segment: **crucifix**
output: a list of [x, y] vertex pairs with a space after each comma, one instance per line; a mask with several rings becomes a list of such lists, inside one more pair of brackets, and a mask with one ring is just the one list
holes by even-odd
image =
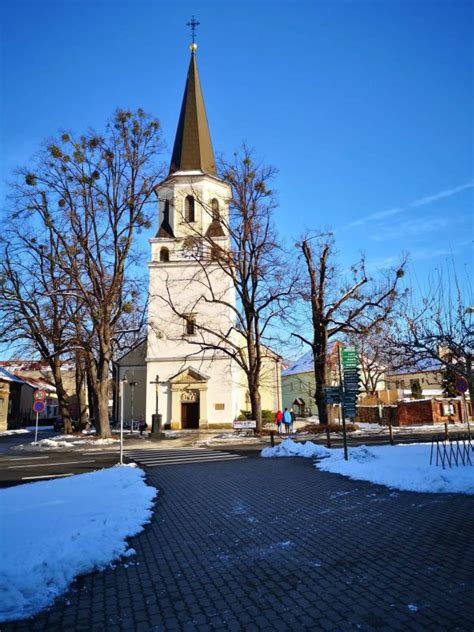
[[193, 14], [191, 21], [185, 24], [191, 28], [192, 36], [192, 44], [195, 44], [195, 33], [196, 29], [200, 24], [200, 22], [196, 20], [194, 15]]
[[159, 375], [156, 375], [155, 380], [150, 382], [150, 384], [155, 384], [156, 386], [156, 400], [155, 407], [156, 409], [155, 412], [157, 416], [159, 412], [159, 386], [160, 382], [159, 379]]

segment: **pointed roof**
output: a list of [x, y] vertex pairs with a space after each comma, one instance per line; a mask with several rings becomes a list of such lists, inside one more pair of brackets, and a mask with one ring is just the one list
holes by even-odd
[[216, 172], [214, 156], [200, 83], [194, 47], [191, 47], [191, 56], [183, 99], [173, 151], [170, 168], [170, 175], [178, 171], [192, 171], [199, 170], [210, 175], [217, 176]]

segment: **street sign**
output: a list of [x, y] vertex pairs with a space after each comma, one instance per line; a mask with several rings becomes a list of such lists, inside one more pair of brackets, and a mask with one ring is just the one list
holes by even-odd
[[37, 413], [40, 413], [44, 411], [45, 409], [45, 405], [44, 401], [38, 400], [34, 402], [33, 407], [33, 411]]
[[456, 387], [457, 391], [463, 394], [468, 390], [468, 384], [467, 380], [463, 377], [462, 376], [458, 376], [456, 380]]
[[44, 390], [39, 389], [34, 392], [34, 400], [37, 401], [43, 401], [47, 398], [47, 394], [45, 390]]
[[234, 420], [233, 425], [234, 429], [255, 429], [256, 427], [256, 421], [254, 420]]
[[357, 351], [354, 348], [346, 347], [341, 350], [341, 358], [343, 369], [357, 367], [359, 362]]

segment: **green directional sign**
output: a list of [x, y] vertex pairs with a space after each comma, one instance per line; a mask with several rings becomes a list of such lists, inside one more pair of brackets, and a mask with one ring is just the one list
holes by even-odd
[[354, 348], [348, 347], [342, 348], [341, 357], [342, 365], [344, 369], [349, 368], [358, 367], [359, 361], [357, 352]]

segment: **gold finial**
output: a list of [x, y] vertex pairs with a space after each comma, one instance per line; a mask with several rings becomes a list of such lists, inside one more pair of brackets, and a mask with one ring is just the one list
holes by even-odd
[[189, 48], [191, 52], [191, 54], [194, 54], [196, 51], [198, 47], [196, 43], [194, 42], [191, 44], [190, 44]]

